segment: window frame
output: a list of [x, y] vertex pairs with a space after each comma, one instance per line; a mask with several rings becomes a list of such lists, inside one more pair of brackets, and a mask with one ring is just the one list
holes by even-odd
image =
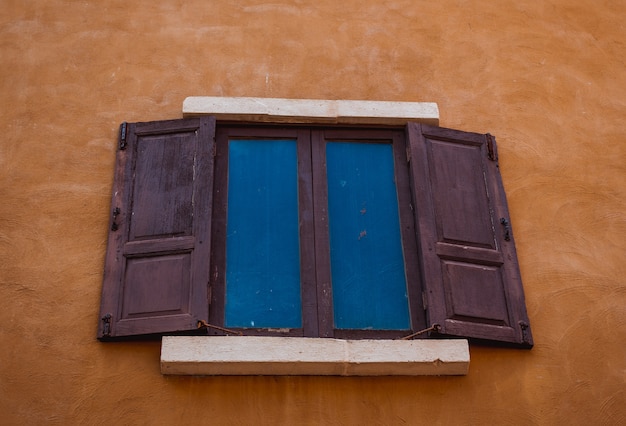
[[[303, 177], [308, 168], [310, 176], [310, 165], [301, 159], [310, 156], [310, 148], [306, 143], [306, 131], [296, 128], [275, 129], [271, 132], [262, 132], [259, 128], [244, 126], [231, 127], [219, 126], [216, 130], [215, 166], [214, 205], [212, 219], [213, 229], [212, 238], [210, 296], [209, 323], [221, 327], [207, 329], [210, 335], [225, 334], [219, 329], [224, 328], [226, 287], [225, 281], [227, 212], [228, 188], [228, 140], [233, 139], [283, 139], [296, 140], [298, 164], [298, 194], [298, 208], [300, 214], [312, 213], [312, 200], [309, 187]], [[295, 329], [273, 328], [244, 328], [246, 335], [273, 335], [308, 337], [317, 337], [317, 315], [314, 302], [316, 295], [313, 284], [315, 280], [315, 271], [312, 266], [314, 253], [304, 239], [300, 237], [300, 256], [302, 315], [303, 327]], [[312, 224], [305, 221], [302, 225], [301, 234], [313, 234]]]
[[[319, 314], [324, 318], [319, 322], [325, 326], [320, 335], [324, 337], [329, 337], [353, 339], [374, 338], [381, 339], [400, 338], [426, 328], [426, 317], [422, 302], [423, 285], [418, 268], [417, 245], [410, 193], [409, 170], [406, 159], [406, 143], [403, 129], [374, 127], [366, 128], [351, 128], [325, 128], [314, 130], [312, 135], [314, 174], [321, 177], [313, 182], [317, 208], [321, 210], [315, 217], [317, 274], [325, 274], [319, 278], [322, 283], [317, 296], [332, 299], [322, 306], [327, 310]], [[404, 261], [405, 277], [407, 289], [410, 330], [376, 330], [338, 329], [333, 326], [332, 283], [330, 260], [329, 224], [331, 219], [328, 214], [328, 188], [326, 182], [326, 145], [328, 141], [391, 143], [392, 147], [401, 240]]]
[[[228, 144], [230, 140], [245, 139], [272, 140], [285, 139], [297, 141], [298, 163], [298, 199], [300, 220], [301, 286], [303, 327], [298, 329], [257, 327], [227, 327], [233, 332], [254, 336], [277, 336], [324, 337], [358, 339], [381, 339], [400, 338], [426, 328], [426, 318], [422, 300], [423, 288], [418, 266], [417, 242], [412, 211], [409, 169], [406, 156], [407, 148], [404, 130], [397, 127], [329, 126], [218, 124], [215, 139], [215, 175], [211, 266], [212, 270], [209, 323], [218, 327], [208, 328], [209, 335], [223, 335], [225, 326], [226, 227], [228, 190]], [[326, 145], [328, 141], [339, 142], [384, 143], [392, 145], [394, 177], [398, 202], [398, 209], [405, 278], [407, 287], [410, 328], [405, 330], [391, 330], [339, 329], [334, 327], [329, 233], [328, 192], [326, 181]]]

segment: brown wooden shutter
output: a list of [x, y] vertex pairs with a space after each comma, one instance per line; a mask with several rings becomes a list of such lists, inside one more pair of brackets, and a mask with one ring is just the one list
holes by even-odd
[[113, 189], [110, 226], [101, 303], [101, 315], [98, 338], [116, 337], [182, 331], [196, 329], [198, 320], [208, 320], [207, 289], [209, 278], [211, 203], [212, 199], [215, 121], [213, 117], [198, 118], [122, 125]]
[[491, 136], [411, 123], [407, 127], [412, 188], [420, 243], [420, 251], [426, 294], [426, 307], [430, 325], [439, 324], [439, 334], [511, 343], [532, 348], [533, 342], [527, 316], [521, 279], [506, 200], [498, 167], [495, 141]]

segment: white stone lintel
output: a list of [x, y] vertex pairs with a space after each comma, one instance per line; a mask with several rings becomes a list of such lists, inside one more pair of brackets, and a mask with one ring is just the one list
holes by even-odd
[[183, 105], [183, 117], [189, 117], [203, 115], [214, 115], [218, 120], [231, 121], [264, 122], [277, 123], [382, 125], [404, 125], [411, 120], [432, 125], [439, 125], [439, 112], [437, 104], [432, 102], [404, 102], [382, 101], [338, 100], [293, 99], [273, 98], [239, 97], [211, 97], [195, 96], [185, 98]]
[[338, 376], [441, 375], [467, 375], [470, 361], [468, 341], [463, 339], [447, 340], [347, 340], [319, 338], [238, 336], [164, 336], [162, 340], [161, 357], [161, 373], [168, 375], [334, 375]]

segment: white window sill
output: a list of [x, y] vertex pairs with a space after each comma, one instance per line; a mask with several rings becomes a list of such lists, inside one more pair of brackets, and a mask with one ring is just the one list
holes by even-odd
[[338, 376], [441, 375], [467, 375], [469, 366], [469, 349], [467, 340], [345, 340], [316, 338], [232, 336], [166, 336], [162, 338], [161, 359], [161, 373], [168, 375], [334, 375]]
[[432, 102], [410, 102], [335, 100], [293, 99], [271, 98], [237, 97], [209, 97], [195, 96], [186, 98], [183, 103], [183, 116], [188, 117], [209, 114], [215, 116], [218, 120], [281, 123], [310, 123], [323, 124], [327, 123], [348, 124], [404, 125], [409, 121], [415, 121], [437, 126], [439, 122], [439, 112], [437, 104]]

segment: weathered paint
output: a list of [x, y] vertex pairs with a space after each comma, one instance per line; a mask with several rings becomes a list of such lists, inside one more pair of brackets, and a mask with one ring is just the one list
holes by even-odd
[[[404, 424], [626, 424], [625, 358], [626, 324], [626, 152], [624, 116], [626, 101], [624, 2], [600, 0], [426, 2], [327, 0], [269, 3], [248, 0], [164, 2], [138, 1], [61, 2], [5, 0], [0, 17], [0, 129], [0, 259], [0, 424]], [[122, 121], [145, 121], [181, 117], [183, 99], [196, 95], [438, 102], [442, 126], [496, 134], [535, 343], [531, 352], [472, 345], [469, 376], [441, 378], [233, 377], [164, 377], [159, 372], [159, 342], [103, 344], [95, 340], [118, 125]]]

